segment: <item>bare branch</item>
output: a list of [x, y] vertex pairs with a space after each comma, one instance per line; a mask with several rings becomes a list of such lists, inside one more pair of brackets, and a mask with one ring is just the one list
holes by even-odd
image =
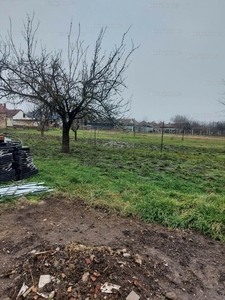
[[63, 60], [63, 48], [53, 54], [46, 51], [46, 47], [41, 46], [41, 49], [37, 49], [38, 42], [37, 35], [40, 23], [34, 26], [34, 13], [31, 17], [27, 14], [27, 20], [24, 24], [22, 35], [26, 45], [25, 49], [16, 46], [13, 39], [12, 28], [12, 23], [10, 19], [10, 28], [6, 40], [0, 44], [0, 52], [1, 56], [0, 65], [0, 97], [5, 97], [11, 101], [16, 101], [19, 103], [23, 101], [27, 101], [39, 106], [43, 110], [58, 114], [61, 118], [63, 124], [62, 151], [69, 152], [69, 131], [74, 120], [77, 120], [85, 117], [88, 118], [114, 121], [128, 109], [130, 100], [124, 101], [122, 94], [123, 90], [127, 87], [125, 83], [125, 73], [130, 64], [130, 58], [133, 52], [137, 49], [132, 42], [131, 49], [127, 52], [125, 43], [125, 39], [130, 28], [123, 34], [119, 46], [115, 45], [112, 51], [107, 56], [106, 51], [102, 51], [102, 42], [106, 31], [106, 27], [101, 29], [96, 41], [91, 64], [89, 65], [87, 56], [89, 47], [84, 47], [80, 37], [81, 31], [79, 23], [77, 36], [74, 44], [72, 41], [72, 29], [73, 25], [72, 20], [69, 27], [68, 40], [67, 59]]

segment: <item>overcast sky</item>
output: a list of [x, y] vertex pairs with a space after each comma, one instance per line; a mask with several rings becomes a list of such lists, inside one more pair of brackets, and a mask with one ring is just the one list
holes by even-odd
[[39, 37], [48, 49], [66, 48], [68, 31], [71, 20], [73, 18], [73, 28], [72, 35], [76, 37], [79, 22], [81, 26], [81, 36], [84, 41], [85, 45], [93, 45], [102, 26], [107, 26], [107, 30], [102, 47], [109, 51], [113, 48], [115, 44], [119, 44], [122, 34], [132, 25], [126, 39], [127, 51], [131, 48], [131, 39], [136, 46], [141, 45], [132, 56], [132, 62], [126, 73], [126, 82], [128, 89], [124, 91], [123, 97], [128, 100], [132, 95], [132, 107], [127, 117], [134, 118], [139, 121], [143, 120], [152, 121], [163, 121], [168, 122], [177, 114], [184, 115], [190, 119], [207, 122], [225, 120], [225, 107], [217, 101], [222, 98], [225, 91], [225, 86], [221, 82], [225, 77], [225, 0], [219, 0], [85, 0], [0, 0], [0, 35], [4, 36], [9, 28], [9, 16], [12, 20], [14, 40], [19, 43], [22, 39], [21, 30], [27, 13], [31, 14], [35, 11], [35, 19], [40, 21]]

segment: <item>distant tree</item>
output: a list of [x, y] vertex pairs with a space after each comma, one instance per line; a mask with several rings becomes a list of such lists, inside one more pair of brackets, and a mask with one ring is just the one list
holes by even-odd
[[130, 100], [124, 101], [122, 94], [123, 89], [127, 88], [125, 81], [125, 72], [129, 66], [129, 61], [131, 54], [136, 50], [132, 42], [131, 49], [126, 53], [125, 37], [128, 31], [123, 34], [119, 46], [115, 45], [113, 49], [107, 56], [106, 52], [102, 52], [102, 42], [106, 29], [101, 29], [95, 44], [93, 56], [90, 62], [87, 57], [88, 47], [84, 48], [83, 43], [80, 39], [80, 27], [79, 33], [74, 43], [71, 41], [72, 35], [72, 23], [70, 26], [68, 37], [68, 44], [66, 57], [62, 48], [53, 54], [47, 52], [46, 48], [41, 46], [37, 51], [37, 46], [42, 44], [35, 38], [40, 24], [34, 25], [34, 15], [31, 17], [27, 16], [27, 21], [24, 25], [23, 36], [26, 48], [16, 47], [13, 39], [12, 26], [10, 21], [10, 29], [6, 38], [0, 45], [0, 98], [5, 97], [10, 101], [18, 103], [25, 101], [32, 103], [38, 106], [46, 108], [60, 116], [62, 123], [62, 152], [68, 153], [70, 150], [69, 132], [74, 121], [81, 119], [90, 115], [99, 118], [112, 121], [120, 118], [129, 108]]
[[225, 122], [216, 122], [215, 126], [219, 133], [222, 134], [223, 134], [224, 131], [225, 133]]
[[184, 130], [188, 130], [192, 127], [191, 126], [189, 119], [185, 116], [181, 115], [175, 115], [171, 120], [182, 132]]
[[193, 121], [190, 121], [191, 128], [193, 129], [193, 128], [201, 126], [200, 122], [195, 120], [191, 120]]
[[72, 124], [71, 128], [74, 133], [74, 140], [77, 141], [77, 132], [80, 127], [79, 121], [78, 120], [74, 120]]
[[44, 132], [48, 129], [50, 125], [53, 121], [54, 116], [53, 112], [49, 109], [49, 107], [44, 105], [41, 103], [38, 104], [40, 105], [33, 105], [29, 114], [27, 115], [33, 118], [37, 122], [39, 130], [40, 130], [42, 138], [44, 136]]
[[[218, 100], [219, 103], [225, 106], [225, 96], [224, 96]], [[225, 79], [222, 79], [221, 83], [224, 85], [225, 85]], [[220, 125], [225, 122], [217, 122], [221, 124]], [[221, 111], [224, 113], [225, 111], [225, 109]], [[222, 94], [225, 95], [225, 93]], [[223, 129], [222, 130], [223, 132]]]

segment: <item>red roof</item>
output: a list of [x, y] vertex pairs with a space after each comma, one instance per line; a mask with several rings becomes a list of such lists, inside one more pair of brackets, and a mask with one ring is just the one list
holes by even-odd
[[10, 109], [6, 108], [6, 104], [1, 104], [0, 102], [0, 114], [1, 114], [3, 113], [7, 115], [7, 117], [13, 118], [11, 117], [15, 116], [19, 111], [20, 113], [21, 109]]
[[17, 113], [21, 111], [22, 110], [17, 109], [13, 109], [11, 110], [7, 110], [6, 115], [7, 113], [7, 117], [14, 117]]

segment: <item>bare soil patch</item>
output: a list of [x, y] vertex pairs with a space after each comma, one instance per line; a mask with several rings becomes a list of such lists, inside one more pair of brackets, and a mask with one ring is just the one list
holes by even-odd
[[[85, 300], [98, 299], [126, 299], [130, 300], [141, 299], [167, 299], [198, 300], [207, 299], [220, 300], [225, 298], [225, 244], [214, 241], [209, 238], [187, 230], [170, 230], [157, 225], [147, 224], [133, 218], [124, 218], [111, 214], [102, 208], [91, 208], [78, 199], [71, 200], [49, 197], [36, 204], [30, 204], [23, 196], [14, 207], [2, 206], [0, 213], [0, 299], [47, 299], [51, 297], [55, 299]], [[51, 281], [41, 288], [38, 287], [40, 275], [50, 275]], [[17, 297], [23, 284], [28, 285], [27, 295]], [[108, 283], [108, 290], [104, 290], [104, 284]], [[110, 284], [116, 285], [114, 289]]]

